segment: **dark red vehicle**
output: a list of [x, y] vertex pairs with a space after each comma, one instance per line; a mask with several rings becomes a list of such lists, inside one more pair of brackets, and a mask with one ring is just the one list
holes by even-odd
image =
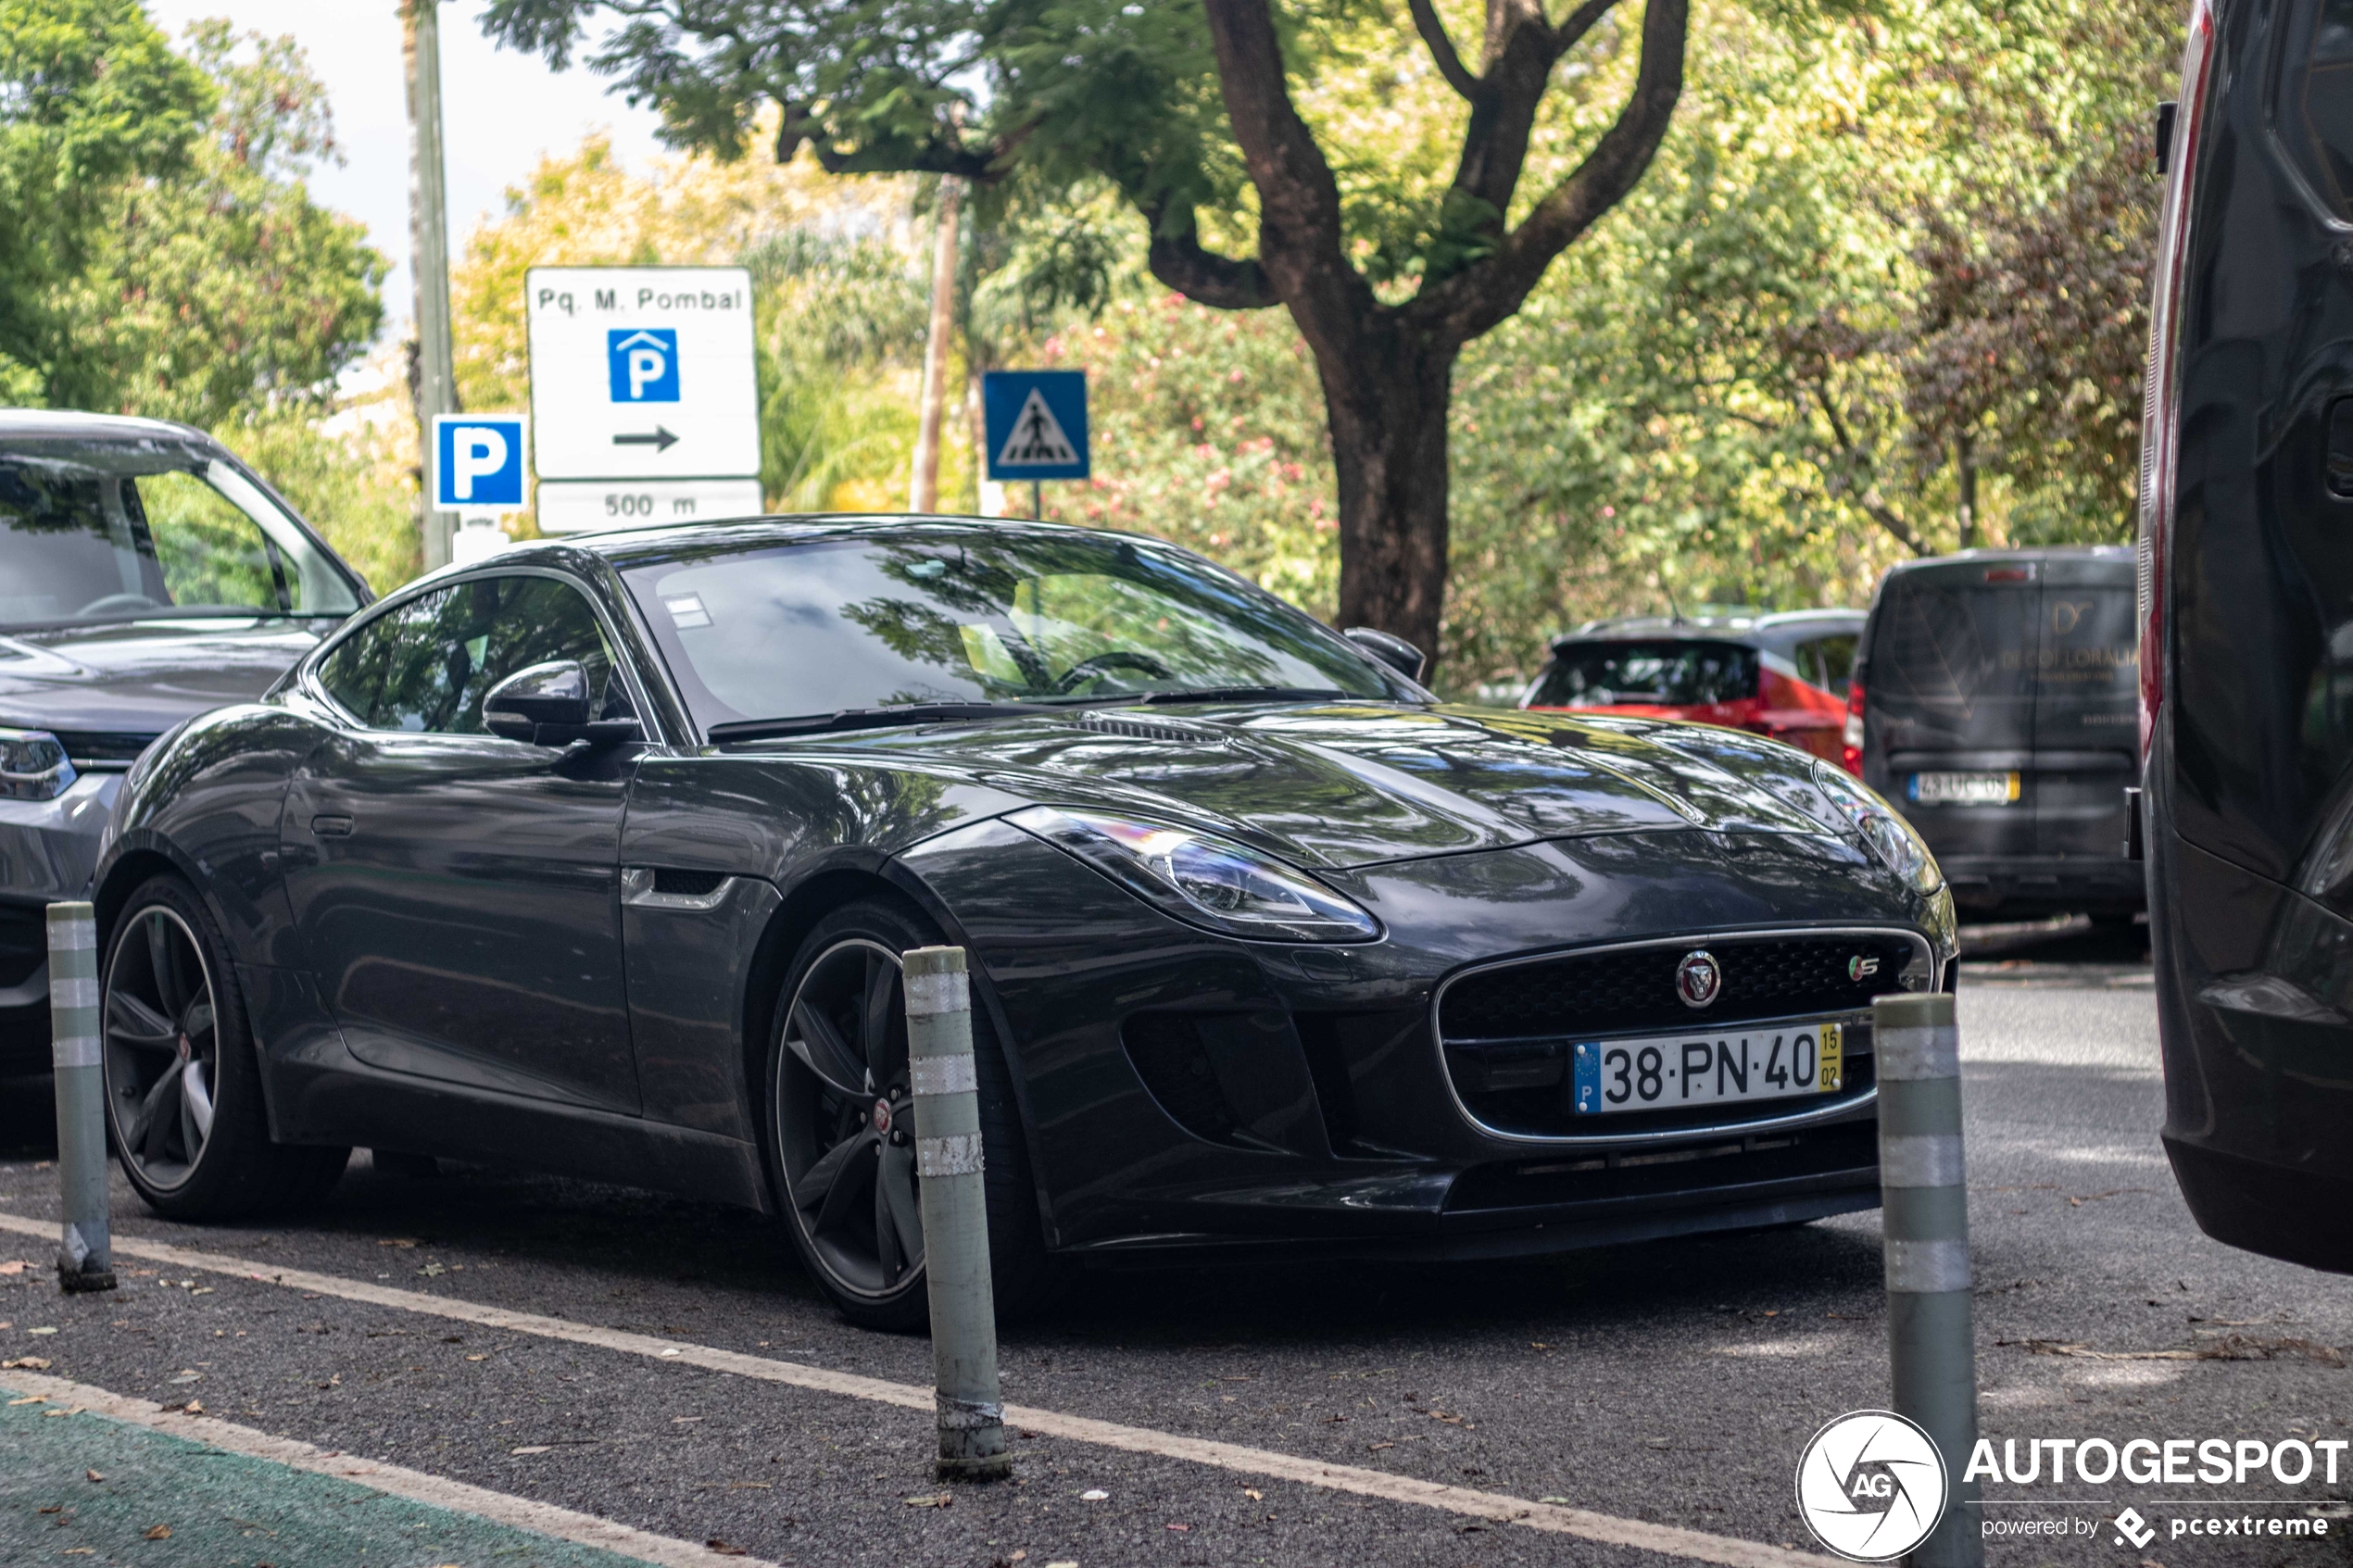
[[1854, 655], [1866, 618], [1860, 610], [1827, 609], [1777, 613], [1631, 618], [1589, 622], [1554, 640], [1551, 657], [1520, 699], [1521, 709], [1605, 711], [1625, 715], [1697, 721], [1768, 735], [1840, 764]]

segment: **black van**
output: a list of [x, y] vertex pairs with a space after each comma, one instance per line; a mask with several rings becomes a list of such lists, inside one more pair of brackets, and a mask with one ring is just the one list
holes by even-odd
[[2168, 178], [2155, 277], [2141, 483], [2140, 584], [2145, 843], [2167, 1099], [2164, 1141], [2189, 1207], [2209, 1235], [2254, 1251], [2353, 1273], [2353, 0], [2196, 0], [2192, 8], [2180, 102], [2157, 117]]
[[2133, 554], [2123, 546], [1965, 553], [1898, 565], [1883, 579], [1869, 613], [1849, 699], [1849, 745], [1859, 751], [1861, 776], [1910, 820], [1938, 858], [1958, 909], [1982, 918], [2078, 912], [2129, 925], [2145, 899], [2142, 869], [2125, 857], [2125, 790], [2137, 771], [2136, 652]]

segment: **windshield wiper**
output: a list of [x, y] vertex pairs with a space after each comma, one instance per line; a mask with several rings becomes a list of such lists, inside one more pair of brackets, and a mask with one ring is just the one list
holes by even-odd
[[711, 743], [718, 744], [838, 731], [943, 721], [975, 721], [1055, 711], [1038, 704], [1002, 702], [912, 704], [875, 708], [849, 708], [824, 713], [728, 722], [711, 726], [706, 734]]
[[1346, 699], [1353, 695], [1337, 689], [1304, 688], [1249, 685], [1235, 685], [1140, 694], [1126, 699], [1150, 705], [1197, 702], [1258, 700], [1281, 701], [1319, 701], [1336, 698]]

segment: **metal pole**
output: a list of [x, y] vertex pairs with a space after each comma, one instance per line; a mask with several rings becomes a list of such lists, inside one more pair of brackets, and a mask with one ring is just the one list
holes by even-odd
[[118, 1284], [111, 1267], [108, 1188], [94, 909], [89, 902], [52, 902], [46, 911], [57, 1145], [62, 1204], [62, 1228], [57, 1267], [61, 1287], [69, 1292], [112, 1289]]
[[942, 1479], [994, 1480], [1012, 1473], [1002, 1421], [966, 954], [960, 947], [930, 947], [903, 954], [920, 1195], [935, 1359], [938, 1449], [937, 1473]]
[[1983, 1562], [1979, 1487], [1961, 1479], [1977, 1439], [1977, 1400], [1957, 1040], [1954, 997], [1939, 993], [1881, 997], [1873, 1006], [1890, 1343], [1894, 1409], [1928, 1432], [1945, 1463], [1949, 1497], [1945, 1513], [1934, 1532], [1906, 1558], [1919, 1568], [1980, 1568]]
[[1042, 521], [1042, 482], [1033, 481], [1033, 518]]
[[[422, 447], [432, 439], [434, 417], [459, 411], [456, 390], [450, 310], [437, 16], [439, 0], [403, 0], [409, 75], [411, 170], [412, 273], [418, 355], [414, 390], [422, 470], [429, 476], [434, 458]], [[421, 512], [422, 563], [427, 571], [449, 563], [457, 523], [454, 514], [433, 510], [427, 499]]]

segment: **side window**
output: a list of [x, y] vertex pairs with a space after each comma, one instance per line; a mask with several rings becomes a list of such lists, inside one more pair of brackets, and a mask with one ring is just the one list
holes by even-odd
[[2280, 88], [2274, 111], [2274, 132], [2317, 193], [2343, 218], [2353, 218], [2353, 0], [2317, 0], [2296, 9], [2295, 20], [2284, 31]]
[[321, 666], [321, 678], [332, 695], [369, 728], [447, 734], [483, 734], [482, 699], [501, 679], [531, 665], [557, 659], [577, 660], [587, 671], [591, 690], [607, 691], [604, 717], [629, 711], [614, 670], [612, 657], [592, 610], [577, 589], [546, 577], [509, 576], [477, 580], [415, 599], [367, 624]]
[[455, 591], [445, 589], [407, 602], [374, 618], [347, 636], [320, 667], [320, 681], [333, 698], [364, 726], [374, 728], [422, 728], [386, 721], [380, 716], [388, 709], [387, 695], [413, 710], [419, 706], [426, 681], [427, 650], [432, 646], [439, 621]]
[[1848, 696], [1853, 671], [1856, 638], [1852, 634], [1843, 634], [1801, 644], [1797, 648], [1795, 661], [1804, 680], [1842, 698]]
[[297, 608], [294, 578], [281, 551], [251, 517], [193, 472], [166, 471], [124, 481], [124, 493], [142, 511], [172, 606], [250, 607], [290, 613]]

